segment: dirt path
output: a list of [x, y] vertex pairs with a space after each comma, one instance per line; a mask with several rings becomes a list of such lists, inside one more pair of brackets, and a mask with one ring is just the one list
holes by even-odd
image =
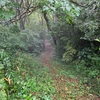
[[[53, 56], [53, 47], [49, 41], [47, 40], [45, 40], [45, 49], [44, 53], [40, 56], [40, 60], [41, 60], [43, 65], [48, 67], [49, 69], [49, 73], [54, 82], [55, 85], [54, 85], [56, 92], [56, 94], [53, 98], [53, 100], [100, 100], [100, 99], [96, 98], [91, 94], [89, 95], [91, 96], [87, 96], [83, 93], [81, 96], [80, 93], [79, 88], [78, 84], [79, 86], [79, 81], [76, 79], [66, 77], [68, 76], [59, 75], [59, 71], [63, 69], [61, 69], [61, 66], [60, 66], [56, 68], [57, 67], [53, 64], [52, 64], [51, 60]], [[69, 84], [69, 85], [67, 84], [68, 82]], [[69, 86], [72, 85], [74, 86]], [[74, 93], [77, 92], [76, 94]], [[87, 91], [86, 89], [85, 91]]]
[[43, 64], [48, 65], [51, 59], [52, 59], [53, 51], [53, 47], [49, 41], [47, 40], [45, 40], [45, 50], [41, 56], [40, 58]]

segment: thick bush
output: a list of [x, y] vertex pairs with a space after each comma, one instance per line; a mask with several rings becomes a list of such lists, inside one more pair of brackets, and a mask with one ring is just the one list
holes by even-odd
[[10, 59], [8, 55], [4, 50], [0, 49], [0, 100], [7, 100], [7, 87], [6, 82], [10, 83], [8, 82], [11, 82], [7, 80], [9, 79], [6, 78], [6, 74], [7, 70], [11, 67], [11, 64]]
[[19, 46], [25, 49], [31, 53], [34, 52], [32, 53], [41, 54], [39, 53], [43, 51], [43, 45], [44, 45], [43, 41], [45, 41], [41, 38], [39, 33], [34, 33], [32, 30], [27, 29], [23, 30], [20, 34], [20, 39], [22, 42], [23, 43]]
[[2, 48], [8, 51], [13, 51], [20, 50], [32, 53], [41, 54], [39, 53], [43, 51], [43, 39], [41, 39], [40, 34], [41, 33], [35, 33], [31, 30], [27, 29], [20, 32], [18, 28], [16, 29], [17, 26], [13, 26], [13, 27], [11, 26], [10, 28], [5, 26], [0, 26], [0, 48]]

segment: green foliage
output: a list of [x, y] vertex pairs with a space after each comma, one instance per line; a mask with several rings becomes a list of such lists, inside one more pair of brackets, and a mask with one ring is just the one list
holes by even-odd
[[100, 73], [100, 66], [99, 68], [100, 64], [100, 55], [94, 54], [96, 53], [92, 52], [94, 51], [88, 48], [83, 49], [80, 53], [79, 56], [82, 60], [81, 59], [81, 63], [83, 63], [87, 70], [86, 71], [88, 77], [93, 78], [99, 77]]
[[7, 95], [5, 90], [4, 90], [6, 85], [5, 84], [4, 80], [0, 78], [0, 100], [7, 100]]
[[[59, 16], [60, 14], [64, 16], [60, 16], [61, 18], [65, 20], [69, 23], [72, 24], [73, 23], [75, 18], [77, 17], [75, 16], [79, 16], [80, 12], [80, 8], [71, 3], [67, 0], [44, 0], [44, 6], [42, 1], [43, 9], [43, 11], [54, 12], [54, 13], [58, 13]], [[51, 7], [48, 6], [49, 4], [50, 6]]]
[[100, 24], [100, 12], [99, 14], [100, 10], [100, 1], [98, 0], [94, 1], [94, 0], [89, 1], [91, 0], [87, 0], [88, 4], [88, 6], [84, 8], [82, 9], [84, 10], [82, 10], [80, 15], [76, 21], [77, 24], [76, 24], [79, 29], [85, 33], [85, 34], [84, 38], [85, 37], [88, 39], [95, 39], [97, 36], [99, 39], [100, 35], [99, 37], [100, 33], [99, 35], [100, 31], [99, 33], [100, 27], [99, 28]]
[[11, 65], [10, 60], [7, 54], [4, 50], [0, 50], [0, 70], [4, 69], [4, 71], [6, 67], [10, 67]]
[[[55, 93], [53, 86], [50, 84], [52, 83], [50, 77], [46, 74], [48, 73], [47, 69], [40, 64], [36, 61], [35, 57], [30, 56], [30, 54], [23, 54], [19, 52], [16, 53], [17, 50], [24, 51], [32, 53], [35, 53], [36, 55], [40, 54], [43, 50], [43, 40], [40, 35], [39, 30], [41, 31], [42, 29], [46, 27], [45, 22], [44, 26], [39, 27], [40, 25], [40, 19], [37, 18], [34, 22], [32, 22], [26, 25], [30, 29], [26, 29], [22, 31], [20, 31], [17, 25], [12, 25], [8, 27], [6, 26], [1, 26], [0, 24], [0, 49], [5, 49], [0, 51], [0, 77], [2, 78], [6, 78], [6, 83], [7, 87], [5, 87], [4, 80], [0, 79], [0, 86], [1, 91], [0, 92], [0, 97], [2, 94], [1, 100], [6, 100], [6, 96], [5, 91], [5, 89], [9, 100], [18, 99], [37, 100], [35, 99], [42, 100], [40, 99], [47, 100], [51, 100], [52, 95]], [[82, 39], [91, 40], [95, 40], [99, 42], [100, 42], [100, 4], [99, 0], [85, 0], [81, 2], [89, 4], [87, 5], [83, 8], [78, 7], [73, 4], [68, 1], [70, 0], [36, 0], [34, 3], [33, 0], [31, 6], [29, 7], [34, 6], [33, 4], [38, 5], [42, 9], [41, 13], [48, 12], [52, 15], [52, 17], [49, 23], [51, 24], [51, 34], [55, 39], [57, 43], [56, 44], [56, 52], [60, 59], [62, 59], [66, 62], [70, 61], [75, 58], [75, 61], [79, 56], [80, 63], [79, 61], [77, 67], [72, 68], [78, 73], [83, 75], [83, 83], [90, 85], [92, 87], [91, 89], [93, 93], [100, 94], [98, 87], [100, 87], [100, 57], [99, 53], [94, 52], [93, 48], [83, 48], [80, 52], [78, 47], [77, 46], [81, 36]], [[15, 3], [14, 0], [0, 0], [0, 20], [6, 20], [12, 18], [15, 14], [16, 8], [19, 7], [19, 3]], [[24, 10], [27, 9], [27, 4], [31, 2], [27, 0], [21, 5], [22, 7], [21, 12], [26, 11]], [[13, 55], [14, 55], [11, 60], [12, 62], [12, 66], [9, 58], [6, 52], [3, 50], [7, 50], [5, 51], [12, 53], [14, 50]], [[72, 91], [68, 91], [68, 96], [75, 100], [75, 95], [73, 95]], [[53, 18], [54, 17], [58, 20], [53, 23]], [[35, 25], [36, 25], [35, 29], [33, 29], [34, 24]], [[98, 46], [98, 51], [100, 48], [100, 46]], [[66, 73], [63, 70], [62, 73]], [[66, 72], [68, 76], [68, 74], [70, 73]], [[73, 88], [73, 86], [75, 85], [71, 84]], [[38, 21], [38, 22], [35, 23], [35, 21]], [[9, 77], [9, 82], [8, 80]]]
[[58, 21], [60, 22], [55, 22], [57, 23], [52, 26], [52, 30], [51, 34], [53, 34], [55, 36], [57, 44], [56, 45], [56, 54], [59, 58], [63, 59], [63, 61], [67, 62], [73, 60], [76, 55], [77, 51], [78, 47], [77, 49], [78, 41], [81, 39], [79, 38], [83, 35], [80, 33], [79, 35], [78, 32], [79, 31], [75, 30], [74, 25], [70, 25], [70, 24], [61, 20]]
[[9, 28], [9, 32], [13, 33], [14, 35], [14, 33], [18, 34], [20, 31], [20, 30], [17, 25], [10, 25]]
[[31, 30], [29, 30], [27, 29], [20, 32], [19, 28], [15, 25], [14, 26], [10, 26], [10, 28], [3, 26], [5, 27], [1, 26], [0, 27], [0, 31], [1, 29], [0, 34], [1, 34], [0, 37], [0, 48], [2, 48], [6, 50], [8, 50], [15, 51], [19, 49], [20, 50], [22, 50], [33, 53], [40, 54], [40, 53], [43, 49], [43, 38], [42, 40], [39, 33], [35, 33]]
[[2, 48], [8, 50], [12, 50], [13, 49], [14, 50], [19, 43], [19, 38], [18, 34], [13, 34], [9, 32], [9, 28], [4, 26], [0, 26], [0, 48]]
[[15, 14], [15, 12], [13, 8], [13, 4], [14, 5], [12, 0], [0, 0], [0, 20], [8, 19], [12, 18]]
[[31, 30], [25, 29], [27, 30], [23, 30], [21, 33], [20, 40], [22, 41], [22, 45], [21, 46], [25, 49], [30, 51], [31, 52], [35, 53], [40, 54], [40, 53], [43, 49], [43, 38], [42, 40], [39, 33], [35, 33]]
[[0, 99], [3, 100], [7, 100], [6, 87], [5, 80], [4, 80], [7, 69], [11, 67], [11, 63], [8, 55], [4, 50], [0, 50]]
[[76, 56], [77, 51], [74, 47], [70, 40], [67, 42], [66, 48], [65, 46], [66, 50], [66, 51], [63, 56], [63, 61], [68, 62], [72, 61], [75, 56]]
[[81, 71], [81, 75], [83, 75], [84, 76], [83, 81], [83, 83], [88, 84], [90, 87], [91, 85], [91, 89], [90, 89], [92, 93], [96, 93], [94, 94], [99, 95], [100, 93], [99, 89], [100, 85], [100, 79], [99, 81], [100, 75], [100, 55], [96, 54], [93, 50], [88, 48], [84, 48], [81, 52], [80, 50], [79, 56], [81, 60], [79, 65], [76, 67], [78, 72], [80, 73]]
[[0, 6], [2, 6], [7, 5], [5, 4], [9, 2], [9, 0], [0, 0]]
[[19, 52], [17, 52], [15, 56], [12, 59], [12, 64], [13, 66], [10, 70], [9, 68], [6, 74], [6, 77], [10, 77], [11, 81], [11, 84], [8, 85], [8, 89], [9, 99], [11, 100], [15, 99], [17, 100], [17, 99], [21, 100], [19, 99], [35, 100], [35, 98], [39, 100], [43, 99], [45, 100], [49, 99], [47, 100], [51, 100], [52, 96], [55, 92], [54, 88], [51, 83], [52, 83], [51, 79], [47, 73], [48, 73], [48, 68], [46, 68], [39, 63], [36, 58], [30, 55], [31, 54], [26, 54]]

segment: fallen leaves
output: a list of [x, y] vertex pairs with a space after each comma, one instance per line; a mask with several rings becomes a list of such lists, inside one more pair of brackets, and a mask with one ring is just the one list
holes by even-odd
[[75, 86], [75, 89], [78, 90], [80, 88], [77, 86]]
[[65, 87], [65, 91], [68, 92], [69, 91], [68, 87]]
[[19, 67], [16, 67], [18, 71], [20, 71]]
[[11, 83], [11, 79], [9, 78], [4, 78], [5, 82], [6, 80], [10, 86]]

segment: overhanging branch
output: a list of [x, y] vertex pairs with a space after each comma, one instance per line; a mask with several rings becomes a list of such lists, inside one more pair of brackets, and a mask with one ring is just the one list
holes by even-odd
[[34, 11], [40, 7], [38, 6], [35, 7], [31, 6], [33, 7], [29, 7], [25, 10], [27, 11], [25, 11], [19, 15], [14, 16], [14, 17], [9, 20], [5, 21], [0, 21], [0, 24], [4, 24], [7, 25], [18, 21], [23, 18], [28, 16]]
[[82, 7], [86, 7], [86, 6], [78, 3], [77, 1], [73, 0], [68, 0], [78, 6]]

